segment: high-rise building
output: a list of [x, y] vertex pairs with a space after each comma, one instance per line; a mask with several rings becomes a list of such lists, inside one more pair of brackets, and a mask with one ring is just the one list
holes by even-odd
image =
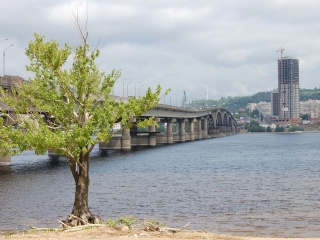
[[279, 101], [278, 90], [275, 90], [271, 92], [271, 115], [274, 117], [278, 117], [279, 115]]
[[278, 88], [279, 110], [279, 119], [294, 119], [294, 118], [298, 119], [300, 116], [299, 108], [300, 110], [299, 101], [299, 60], [294, 58], [286, 57], [280, 58], [282, 59], [278, 59]]

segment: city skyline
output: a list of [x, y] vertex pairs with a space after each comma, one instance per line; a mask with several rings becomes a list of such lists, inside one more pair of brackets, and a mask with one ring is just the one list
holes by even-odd
[[[73, 47], [81, 42], [74, 21], [74, 13], [78, 12], [81, 22], [84, 22], [88, 13], [89, 42], [92, 48], [99, 48], [101, 53], [98, 63], [100, 67], [108, 73], [113, 69], [122, 69], [122, 76], [116, 84], [114, 92], [118, 95], [135, 95], [135, 91], [145, 92], [148, 85], [153, 88], [160, 83], [164, 89], [171, 88], [171, 98], [181, 102], [184, 90], [188, 101], [200, 99], [218, 99], [229, 96], [248, 96], [261, 91], [272, 91], [277, 81], [276, 60], [279, 56], [277, 51], [282, 45], [290, 56], [300, 59], [300, 87], [311, 89], [319, 86], [318, 76], [320, 75], [320, 57], [316, 50], [320, 37], [320, 25], [318, 19], [320, 12], [320, 2], [311, 0], [292, 0], [257, 2], [246, 0], [239, 2], [230, 1], [202, 0], [196, 3], [190, 0], [182, 1], [175, 0], [171, 1], [152, 2], [144, 0], [132, 1], [127, 0], [121, 1], [79, 0], [73, 1], [51, 0], [45, 1], [35, 0], [15, 2], [0, 0], [0, 9], [5, 9], [0, 16], [0, 40], [9, 39], [0, 43], [1, 54], [10, 44], [15, 45], [5, 51], [5, 73], [9, 75], [19, 75], [27, 78], [31, 75], [24, 70], [29, 61], [24, 54], [28, 41], [32, 40], [34, 32], [44, 34], [48, 40], [55, 39], [61, 44], [68, 43]], [[164, 99], [169, 103], [168, 97]]]

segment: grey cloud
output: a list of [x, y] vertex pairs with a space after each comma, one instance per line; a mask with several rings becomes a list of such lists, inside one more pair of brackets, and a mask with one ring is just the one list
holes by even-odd
[[[97, 44], [102, 53], [97, 64], [107, 72], [113, 68], [122, 69], [122, 76], [114, 90], [123, 95], [123, 84], [132, 95], [138, 87], [145, 90], [148, 85], [154, 87], [158, 84], [172, 89], [171, 98], [182, 97], [182, 91], [186, 90], [188, 99], [205, 99], [207, 90], [210, 97], [217, 99], [223, 96], [248, 95], [260, 91], [268, 91], [277, 87], [277, 60], [280, 54], [276, 52], [281, 46], [285, 48], [285, 55], [300, 58], [300, 87], [311, 88], [318, 87], [320, 57], [317, 51], [320, 39], [320, 24], [318, 20], [320, 5], [319, 1], [285, 0], [258, 1], [252, 0], [235, 1], [201, 0], [197, 1], [185, 0], [164, 0], [160, 1], [138, 0], [127, 0], [49, 1], [32, 0], [34, 1], [0, 2], [1, 9], [7, 9], [0, 17], [0, 40], [8, 37], [15, 46], [7, 51], [6, 67], [8, 74], [30, 76], [25, 71], [25, 66], [28, 62], [23, 52], [34, 32], [41, 32], [49, 39], [56, 39], [62, 43], [67, 42], [74, 46], [80, 42], [78, 33], [74, 23], [73, 13], [78, 9], [80, 18], [84, 16], [83, 9], [88, 5], [89, 20], [88, 25], [90, 43], [94, 48]], [[0, 43], [0, 50], [5, 48], [10, 42]]]

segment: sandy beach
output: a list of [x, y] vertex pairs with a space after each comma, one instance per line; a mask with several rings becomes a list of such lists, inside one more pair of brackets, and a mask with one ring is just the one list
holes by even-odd
[[265, 238], [246, 236], [244, 237], [210, 233], [202, 231], [185, 231], [173, 233], [171, 232], [147, 232], [142, 230], [136, 229], [131, 230], [127, 231], [118, 231], [113, 228], [109, 227], [97, 227], [89, 229], [85, 229], [74, 231], [67, 232], [65, 231], [32, 230], [23, 232], [0, 232], [0, 239], [35, 239], [58, 240], [85, 239], [104, 239], [113, 240], [136, 239], [155, 239], [159, 240], [180, 239], [188, 239], [192, 240], [201, 239], [212, 240], [210, 239], [221, 240], [278, 240], [285, 239], [306, 240], [310, 239], [316, 240], [320, 240], [320, 238]]

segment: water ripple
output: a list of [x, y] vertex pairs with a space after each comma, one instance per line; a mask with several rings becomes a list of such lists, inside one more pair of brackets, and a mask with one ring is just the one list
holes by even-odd
[[[177, 144], [149, 149], [140, 149], [127, 153], [112, 151], [101, 153], [96, 149], [92, 156], [91, 167], [90, 205], [91, 211], [105, 218], [116, 218], [122, 215], [134, 215], [140, 219], [153, 218], [166, 222], [171, 226], [182, 226], [191, 221], [190, 228], [201, 229], [228, 234], [280, 237], [320, 237], [320, 228], [318, 222], [320, 215], [319, 179], [320, 175], [319, 146], [320, 134], [251, 134]], [[50, 161], [46, 155], [36, 157], [31, 151], [12, 158], [12, 167], [0, 167], [0, 211], [2, 215], [0, 222], [0, 230], [11, 229], [24, 229], [27, 225], [46, 226], [58, 226], [58, 221], [64, 218], [72, 209], [74, 190], [74, 183], [65, 160]]]

